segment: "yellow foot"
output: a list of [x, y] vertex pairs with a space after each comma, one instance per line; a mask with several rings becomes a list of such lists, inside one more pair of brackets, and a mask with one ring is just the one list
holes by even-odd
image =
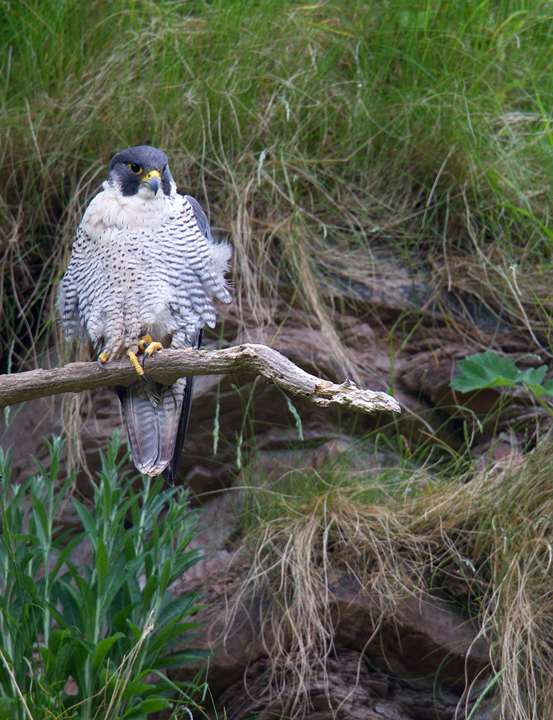
[[151, 342], [144, 351], [144, 359], [145, 361], [146, 357], [150, 357], [154, 352], [164, 349], [163, 345], [161, 343], [157, 342]]
[[149, 345], [153, 342], [153, 339], [150, 334], [146, 334], [140, 339], [139, 344], [139, 352], [145, 352]]
[[145, 368], [146, 359], [150, 357], [154, 352], [164, 349], [163, 345], [161, 343], [153, 341], [152, 337], [148, 334], [140, 338], [139, 345], [139, 352], [142, 352], [144, 356], [142, 362], [142, 367]]
[[110, 354], [105, 352], [99, 355], [97, 359], [98, 364], [103, 370], [105, 366], [105, 363], [109, 360]]
[[145, 378], [144, 370], [140, 364], [136, 355], [132, 350], [129, 350], [127, 354], [137, 373], [144, 381], [146, 384], [148, 381], [146, 377]]

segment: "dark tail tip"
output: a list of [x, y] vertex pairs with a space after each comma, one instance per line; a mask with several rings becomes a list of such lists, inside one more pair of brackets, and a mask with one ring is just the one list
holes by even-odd
[[171, 487], [175, 487], [174, 478], [176, 475], [176, 471], [174, 472], [172, 467], [173, 463], [171, 462], [166, 469], [162, 471], [162, 476], [167, 483]]

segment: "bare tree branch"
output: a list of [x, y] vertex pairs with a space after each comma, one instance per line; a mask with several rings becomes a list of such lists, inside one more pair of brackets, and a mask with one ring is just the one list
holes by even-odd
[[[326, 407], [332, 404], [340, 405], [359, 412], [370, 413], [381, 411], [400, 412], [400, 406], [394, 398], [382, 392], [358, 389], [354, 383], [348, 380], [339, 385], [313, 376], [302, 370], [280, 353], [264, 345], [256, 344], [245, 344], [221, 350], [165, 350], [155, 354], [147, 360], [146, 370], [149, 379], [168, 385], [174, 383], [179, 377], [197, 375], [224, 374], [240, 371], [247, 371], [263, 377], [293, 394], [301, 396], [320, 406]], [[137, 375], [128, 358], [110, 363], [103, 369], [93, 362], [80, 362], [49, 370], [41, 369], [14, 374], [0, 375], [0, 408], [27, 400], [68, 392], [77, 392], [115, 385], [128, 385], [136, 381]]]

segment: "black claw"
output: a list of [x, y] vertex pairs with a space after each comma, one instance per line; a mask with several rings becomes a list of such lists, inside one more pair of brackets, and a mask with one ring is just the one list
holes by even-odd
[[106, 369], [106, 367], [104, 363], [98, 355], [97, 362], [98, 366], [102, 369]]
[[145, 384], [149, 384], [149, 382], [146, 376], [145, 375], [141, 375], [141, 377]]
[[147, 356], [145, 352], [144, 351], [142, 362], [142, 368], [145, 369], [145, 364]]

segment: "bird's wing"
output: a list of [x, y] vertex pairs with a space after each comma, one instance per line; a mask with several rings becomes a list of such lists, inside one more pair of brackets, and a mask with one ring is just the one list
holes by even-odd
[[[173, 455], [170, 463], [163, 472], [163, 478], [172, 483], [178, 471], [182, 451], [190, 414], [194, 383], [194, 376], [185, 378], [186, 384], [178, 428], [174, 445]], [[198, 337], [197, 348], [200, 349], [203, 335], [203, 329], [199, 331]]]
[[232, 256], [232, 247], [226, 241], [214, 242], [207, 218], [199, 203], [192, 196], [185, 196], [184, 223], [187, 224], [187, 215], [191, 211], [185, 206], [188, 205], [191, 210], [192, 231], [195, 235], [194, 242], [185, 244], [182, 258], [184, 263], [193, 270], [203, 287], [204, 291], [209, 298], [216, 298], [224, 302], [230, 302], [231, 298], [224, 275], [228, 270], [229, 262]]
[[204, 237], [211, 241], [213, 240], [208, 219], [199, 202], [193, 196], [186, 195], [185, 198], [189, 203], [191, 205], [198, 228]]
[[58, 288], [57, 298], [56, 302], [59, 316], [67, 338], [77, 337], [83, 341], [86, 341], [86, 331], [81, 321], [79, 310], [79, 292], [81, 288], [78, 280], [79, 272], [79, 266], [82, 261], [79, 249], [90, 240], [81, 226], [78, 226], [70, 262]]

